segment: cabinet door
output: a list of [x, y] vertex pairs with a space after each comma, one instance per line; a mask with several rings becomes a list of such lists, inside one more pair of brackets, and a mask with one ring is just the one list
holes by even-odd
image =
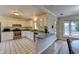
[[5, 40], [12, 40], [13, 38], [13, 32], [6, 32], [6, 36], [4, 36], [8, 39]]
[[29, 38], [29, 34], [30, 35], [28, 31], [26, 31], [26, 34], [25, 34], [27, 38]]
[[26, 37], [26, 31], [22, 31], [21, 34], [22, 32], [22, 38]]
[[7, 35], [8, 39], [9, 40], [13, 40], [13, 32], [9, 32], [7, 33], [8, 37]]
[[27, 31], [26, 32], [26, 37], [32, 40], [33, 40], [33, 32]]
[[33, 32], [28, 33], [30, 34], [30, 37], [33, 41], [33, 35], [34, 37]]
[[1, 35], [1, 41], [3, 41], [7, 40], [7, 33], [6, 32], [2, 32]]
[[3, 41], [8, 40], [12, 40], [13, 38], [13, 32], [2, 32], [1, 37], [2, 42]]

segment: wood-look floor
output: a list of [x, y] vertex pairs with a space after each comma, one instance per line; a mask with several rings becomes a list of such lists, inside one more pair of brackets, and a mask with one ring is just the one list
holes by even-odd
[[0, 43], [0, 54], [31, 54], [35, 53], [35, 46], [33, 42], [25, 38], [21, 39], [14, 40], [4, 41]]
[[[42, 54], [69, 54], [68, 45], [67, 46], [67, 41], [59, 40], [54, 44], [53, 44], [45, 50]], [[71, 42], [72, 47], [72, 51], [73, 50], [75, 54], [79, 54], [79, 38], [77, 41], [76, 39]], [[57, 52], [56, 53], [56, 51], [57, 51]]]

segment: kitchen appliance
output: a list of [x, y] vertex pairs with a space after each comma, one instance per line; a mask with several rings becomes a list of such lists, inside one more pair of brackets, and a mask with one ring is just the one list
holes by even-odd
[[22, 38], [21, 29], [20, 28], [22, 27], [21, 24], [14, 24], [11, 26], [15, 29], [11, 30], [13, 31], [13, 37], [14, 41], [16, 39], [21, 39]]

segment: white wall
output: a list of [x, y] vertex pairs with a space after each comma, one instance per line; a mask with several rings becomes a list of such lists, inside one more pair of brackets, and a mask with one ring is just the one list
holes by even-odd
[[[48, 15], [48, 31], [52, 33], [55, 33], [56, 29], [56, 23], [57, 17], [53, 15], [49, 14]], [[53, 24], [54, 28], [52, 30], [52, 26]]]
[[74, 16], [62, 17], [61, 16], [61, 20], [72, 20], [79, 19], [79, 15], [72, 15]]

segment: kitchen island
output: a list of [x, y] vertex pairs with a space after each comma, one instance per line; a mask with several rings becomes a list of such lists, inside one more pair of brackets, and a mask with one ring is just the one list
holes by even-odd
[[39, 54], [46, 50], [48, 47], [55, 43], [56, 39], [56, 35], [53, 33], [46, 33], [48, 34], [44, 33], [39, 35], [36, 37], [36, 48], [37, 52], [35, 53]]

